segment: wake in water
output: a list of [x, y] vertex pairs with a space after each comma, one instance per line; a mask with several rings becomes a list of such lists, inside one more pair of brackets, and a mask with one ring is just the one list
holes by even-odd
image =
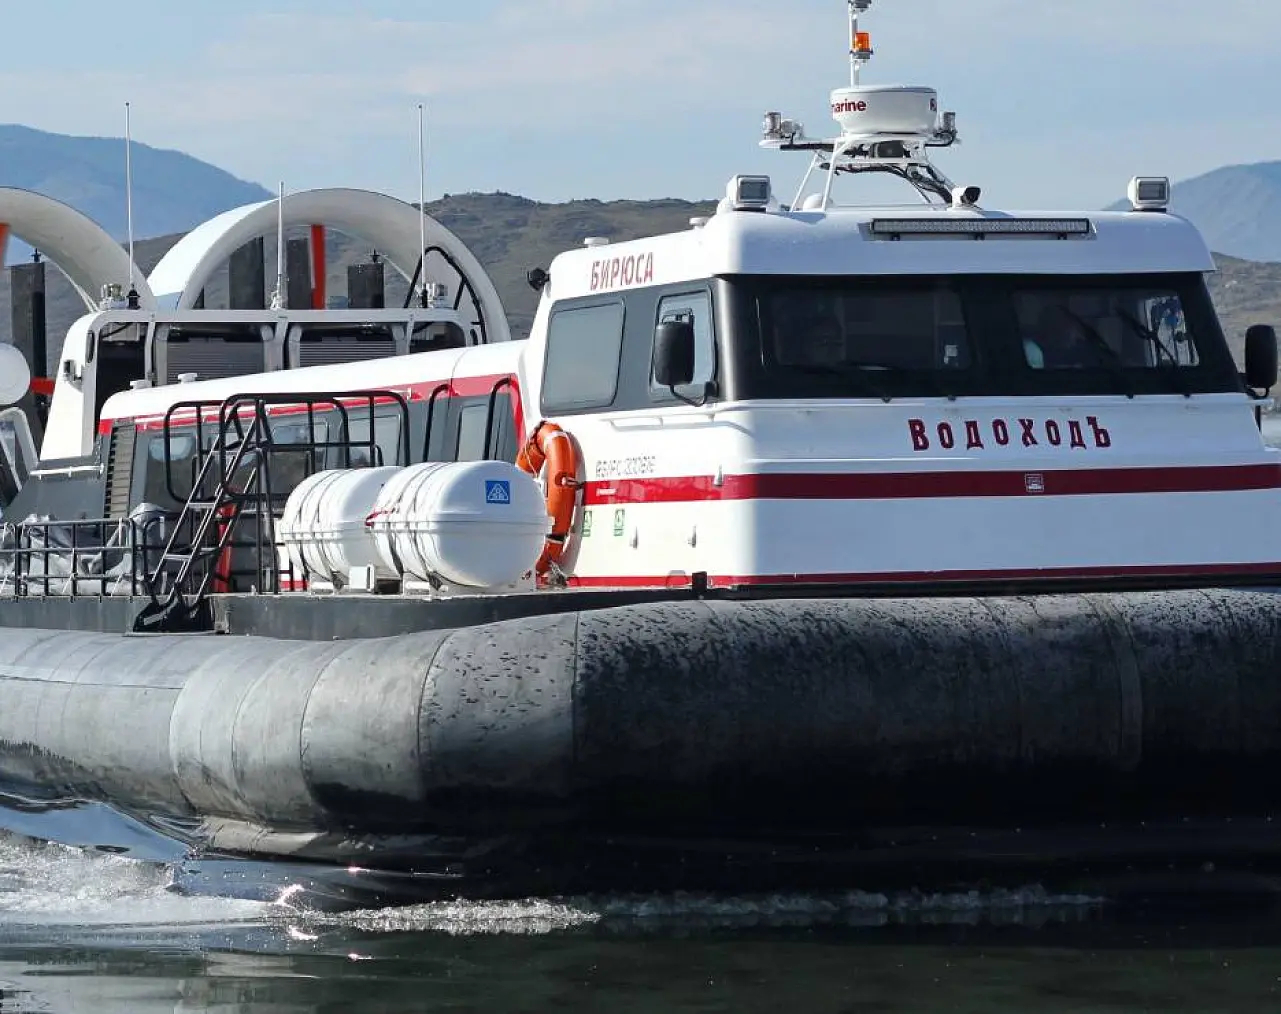
[[907, 892], [890, 895], [854, 891], [830, 894], [773, 894], [730, 896], [689, 894], [587, 897], [509, 902], [443, 902], [379, 910], [313, 916], [312, 925], [334, 925], [381, 933], [430, 931], [458, 935], [558, 932], [588, 925], [615, 932], [801, 927], [827, 925], [857, 927], [882, 927], [900, 925], [1009, 925], [1030, 926], [1087, 918], [1103, 903], [1101, 898], [1050, 894], [1038, 886], [1017, 890], [931, 894]]
[[[226, 893], [251, 897], [217, 897], [185, 893], [183, 866], [146, 862], [73, 848], [0, 838], [0, 935], [12, 938], [23, 930], [46, 933], [54, 926], [79, 932], [140, 938], [161, 935], [265, 930], [288, 950], [343, 930], [364, 934], [410, 933], [540, 935], [588, 929], [610, 932], [653, 932], [676, 928], [794, 927], [811, 925], [878, 926], [918, 924], [1029, 925], [1082, 919], [1095, 911], [1101, 899], [1077, 895], [1053, 895], [1038, 887], [1010, 890], [888, 894], [853, 891], [818, 894], [771, 894], [736, 896], [689, 894], [592, 896], [504, 901], [439, 901], [414, 905], [333, 912], [316, 907], [308, 885], [300, 881], [281, 884], [274, 865], [230, 862], [218, 866]], [[260, 932], [253, 932], [257, 948], [263, 944]]]

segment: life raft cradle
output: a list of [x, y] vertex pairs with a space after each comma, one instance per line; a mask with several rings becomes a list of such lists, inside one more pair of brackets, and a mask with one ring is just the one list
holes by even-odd
[[571, 435], [556, 423], [543, 420], [536, 426], [515, 460], [517, 467], [536, 478], [547, 468], [546, 495], [547, 511], [554, 524], [535, 567], [538, 578], [546, 578], [549, 574], [558, 579], [563, 579], [560, 564], [564, 555], [577, 507], [579, 490], [583, 484], [578, 477], [580, 457]]

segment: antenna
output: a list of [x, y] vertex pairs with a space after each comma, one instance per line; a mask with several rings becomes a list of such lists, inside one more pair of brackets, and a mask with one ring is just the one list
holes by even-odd
[[287, 294], [285, 261], [286, 246], [284, 211], [285, 183], [280, 181], [278, 191], [278, 231], [277, 274], [276, 287], [272, 301], [272, 309], [283, 309], [287, 308], [288, 299]]
[[420, 306], [424, 307], [428, 305], [425, 258], [426, 254], [425, 176], [426, 172], [424, 130], [424, 106], [420, 102], [417, 107], [418, 115], [419, 176], [420, 194], [420, 251], [419, 280], [419, 296]]
[[867, 61], [872, 55], [870, 37], [865, 33], [859, 33], [859, 16], [870, 8], [872, 0], [848, 0], [849, 13], [850, 63], [850, 87], [859, 87], [861, 64]]
[[131, 140], [131, 102], [125, 101], [125, 138], [127, 229], [129, 268], [128, 308], [133, 309], [139, 308], [139, 294], [136, 289], [136, 271], [133, 214]]

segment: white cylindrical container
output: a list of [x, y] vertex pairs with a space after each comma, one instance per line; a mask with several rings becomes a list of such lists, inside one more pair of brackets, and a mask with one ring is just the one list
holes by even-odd
[[276, 530], [300, 579], [304, 570], [330, 581], [346, 581], [354, 567], [375, 566], [379, 578], [394, 579], [398, 576], [381, 566], [381, 559], [367, 525], [367, 520], [382, 489], [404, 469], [394, 466], [376, 468], [344, 469], [318, 472], [304, 480], [289, 497]]
[[518, 582], [535, 565], [552, 524], [538, 481], [510, 463], [495, 461], [428, 463], [409, 467], [384, 486], [371, 515], [370, 526], [383, 566], [416, 580], [436, 580], [466, 588], [494, 588]]

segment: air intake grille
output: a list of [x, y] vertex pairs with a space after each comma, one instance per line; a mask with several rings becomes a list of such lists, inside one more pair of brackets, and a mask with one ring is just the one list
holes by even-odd
[[167, 343], [166, 383], [177, 383], [179, 373], [197, 373], [197, 380], [221, 379], [263, 372], [265, 368], [265, 346], [260, 342], [230, 342], [217, 338], [193, 338], [189, 340]]
[[302, 368], [313, 366], [355, 362], [392, 357], [398, 354], [396, 342], [392, 336], [364, 340], [340, 339], [301, 341], [297, 348], [297, 367]]
[[136, 441], [136, 432], [131, 425], [116, 424], [111, 433], [105, 481], [105, 514], [109, 519], [126, 516], [130, 507], [132, 472]]

